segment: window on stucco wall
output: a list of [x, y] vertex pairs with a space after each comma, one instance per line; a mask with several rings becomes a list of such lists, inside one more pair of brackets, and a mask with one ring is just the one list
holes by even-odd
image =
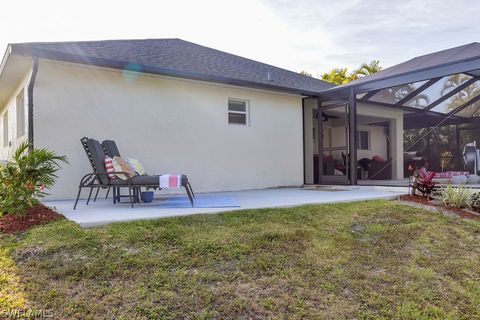
[[357, 149], [360, 150], [370, 150], [370, 132], [367, 130], [358, 130], [357, 135]]
[[248, 125], [249, 121], [249, 109], [248, 102], [245, 100], [229, 99], [228, 102], [228, 123], [231, 124], [244, 125]]

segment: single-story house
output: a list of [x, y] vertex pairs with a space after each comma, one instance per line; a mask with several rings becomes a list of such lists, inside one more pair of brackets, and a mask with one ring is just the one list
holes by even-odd
[[[68, 157], [70, 164], [60, 169], [58, 182], [49, 199], [74, 199], [80, 178], [92, 170], [80, 143], [82, 137], [115, 140], [124, 155], [140, 160], [150, 173], [182, 173], [188, 175], [196, 192], [240, 190], [322, 183], [354, 184], [371, 181], [403, 180], [406, 174], [404, 156], [405, 130], [435, 127], [438, 119], [451, 126], [473, 122], [474, 116], [464, 117], [452, 114], [445, 102], [475, 84], [480, 74], [480, 45], [476, 43], [420, 57], [342, 86], [336, 86], [314, 78], [179, 39], [149, 39], [145, 40], [127, 40], [9, 44], [0, 66], [0, 160], [7, 160], [22, 141], [29, 141], [34, 147], [45, 147]], [[442, 86], [458, 73], [467, 77], [457, 86], [445, 92]], [[424, 96], [427, 89], [432, 89], [432, 98]]]

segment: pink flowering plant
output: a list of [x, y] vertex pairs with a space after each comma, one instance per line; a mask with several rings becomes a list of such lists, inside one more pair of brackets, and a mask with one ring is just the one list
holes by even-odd
[[422, 171], [424, 170], [418, 170], [419, 176], [416, 180], [413, 186], [413, 193], [417, 190], [425, 197], [429, 199], [430, 199], [432, 192], [435, 190], [436, 186], [436, 182], [433, 180], [436, 173], [432, 171], [433, 172]]
[[46, 190], [50, 188], [54, 185], [57, 178], [56, 173], [60, 168], [60, 162], [68, 163], [65, 156], [60, 156], [49, 150], [41, 148], [29, 150], [29, 143], [22, 143], [13, 155], [12, 160], [0, 166], [0, 217], [4, 214], [10, 214], [22, 217], [26, 215], [28, 209], [33, 207], [39, 203], [39, 199], [47, 195]]

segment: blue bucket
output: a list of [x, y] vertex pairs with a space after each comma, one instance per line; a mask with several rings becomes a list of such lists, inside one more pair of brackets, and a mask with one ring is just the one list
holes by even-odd
[[141, 192], [141, 198], [143, 202], [147, 203], [151, 203], [153, 201], [154, 197], [154, 192], [152, 191], [144, 191], [146, 192]]

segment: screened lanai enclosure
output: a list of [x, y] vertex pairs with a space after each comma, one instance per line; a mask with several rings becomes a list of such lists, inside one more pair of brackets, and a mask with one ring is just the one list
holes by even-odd
[[435, 178], [444, 182], [457, 179], [453, 177], [464, 176], [463, 180], [479, 183], [476, 175], [480, 169], [480, 64], [480, 43], [474, 43], [418, 57], [368, 76], [363, 77], [348, 84], [328, 89], [317, 96], [304, 99], [305, 184], [362, 184], [385, 185], [407, 185], [409, 176], [416, 170], [436, 171]]

